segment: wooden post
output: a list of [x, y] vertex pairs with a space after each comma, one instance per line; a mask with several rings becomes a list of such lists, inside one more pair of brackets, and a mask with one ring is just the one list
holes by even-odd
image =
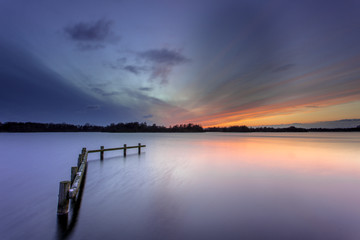
[[81, 167], [80, 166], [82, 162], [83, 156], [82, 154], [79, 154], [78, 160], [77, 167]]
[[140, 156], [141, 152], [141, 143], [138, 143], [138, 153]]
[[104, 146], [102, 146], [99, 148], [103, 151], [100, 151], [100, 160], [103, 160], [104, 158], [104, 153], [103, 149], [104, 151]]
[[71, 170], [71, 182], [72, 184], [76, 176], [78, 169], [78, 167], [72, 167]]
[[70, 187], [71, 182], [69, 181], [62, 181], [61, 183], [60, 181], [58, 200], [58, 205], [57, 214], [60, 215], [68, 214], [69, 202], [68, 194]]
[[86, 149], [87, 148], [82, 148], [82, 155], [85, 155]]
[[127, 145], [125, 143], [124, 145], [124, 157], [126, 157], [126, 149]]

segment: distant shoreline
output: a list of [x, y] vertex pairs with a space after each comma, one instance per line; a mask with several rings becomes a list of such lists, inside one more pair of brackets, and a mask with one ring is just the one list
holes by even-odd
[[120, 133], [133, 133], [140, 132], [144, 133], [149, 132], [180, 132], [184, 133], [205, 132], [240, 132], [244, 133], [263, 132], [360, 132], [360, 126], [349, 128], [300, 128], [292, 126], [284, 128], [264, 127], [230, 126], [232, 127], [220, 127], [204, 128], [199, 125], [190, 123], [171, 126], [169, 127], [159, 126], [155, 124], [149, 125], [142, 123], [136, 122], [112, 124], [105, 126], [99, 126], [87, 124], [83, 125], [76, 125], [64, 123], [59, 124], [49, 123], [21, 122], [8, 122], [4, 123], [0, 123], [0, 132], [13, 133], [25, 133], [48, 132], [97, 132]]

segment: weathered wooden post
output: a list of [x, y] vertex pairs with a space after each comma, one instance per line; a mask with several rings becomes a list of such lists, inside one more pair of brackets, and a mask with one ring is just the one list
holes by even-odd
[[74, 165], [71, 169], [71, 182], [72, 184], [76, 176], [78, 169], [78, 167], [74, 167]]
[[58, 200], [58, 207], [57, 214], [59, 215], [63, 215], [68, 213], [69, 204], [69, 200], [68, 193], [70, 188], [71, 182], [69, 181], [62, 181], [61, 183], [60, 181]]
[[78, 160], [77, 167], [81, 167], [80, 166], [82, 162], [83, 156], [82, 154], [79, 154]]
[[138, 153], [140, 156], [141, 152], [141, 143], [138, 143]]
[[86, 150], [86, 148], [82, 148], [82, 154], [84, 157]]
[[100, 149], [101, 149], [100, 154], [100, 160], [103, 160], [104, 158], [104, 153], [103, 149], [104, 151], [104, 146], [101, 146]]
[[128, 145], [124, 144], [124, 157], [126, 157], [126, 152], [127, 146]]

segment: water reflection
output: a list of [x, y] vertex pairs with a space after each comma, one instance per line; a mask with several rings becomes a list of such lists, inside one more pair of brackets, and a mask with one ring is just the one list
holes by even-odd
[[[75, 134], [37, 134], [9, 136], [0, 145], [6, 157], [5, 170], [1, 172], [0, 179], [8, 184], [4, 185], [6, 194], [2, 198], [2, 221], [0, 225], [0, 239], [7, 239], [148, 239], [251, 239], [360, 239], [360, 230], [358, 226], [360, 219], [360, 194], [358, 190], [360, 183], [360, 135], [348, 133], [235, 134], [226, 133], [212, 134], [113, 134], [97, 133]], [[131, 145], [140, 142], [146, 143], [147, 147], [140, 156], [129, 154], [125, 159], [117, 153], [108, 153], [102, 162], [94, 155], [94, 161], [88, 161], [86, 187], [82, 190], [78, 208], [73, 205], [68, 219], [55, 220], [58, 182], [68, 175], [69, 166], [74, 163], [74, 157], [83, 146], [94, 149], [101, 145], [113, 147], [126, 143]], [[51, 149], [42, 147], [49, 142], [53, 142]], [[18, 152], [18, 145], [22, 138], [22, 147]], [[46, 156], [53, 156], [50, 162]], [[29, 208], [28, 202], [35, 203]]]

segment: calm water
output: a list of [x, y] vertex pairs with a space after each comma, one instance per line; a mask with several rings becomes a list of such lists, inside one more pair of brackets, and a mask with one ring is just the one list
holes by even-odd
[[[0, 135], [0, 180], [2, 184], [0, 198], [0, 239], [212, 239], [355, 239], [360, 239], [360, 133], [319, 133], [243, 134], [239, 133], [163, 134], [51, 133], [21, 134], [4, 134]], [[101, 144], [107, 147], [118, 147], [124, 144], [135, 145], [140, 142], [147, 145], [139, 157], [136, 149], [128, 150], [128, 156], [124, 158], [121, 151], [105, 152], [105, 161], [101, 162], [97, 153], [90, 154], [86, 179], [80, 209], [69, 214], [69, 229], [61, 228], [56, 217], [58, 186], [59, 182], [70, 178], [70, 167], [76, 165], [78, 155], [83, 147], [97, 150]]]

